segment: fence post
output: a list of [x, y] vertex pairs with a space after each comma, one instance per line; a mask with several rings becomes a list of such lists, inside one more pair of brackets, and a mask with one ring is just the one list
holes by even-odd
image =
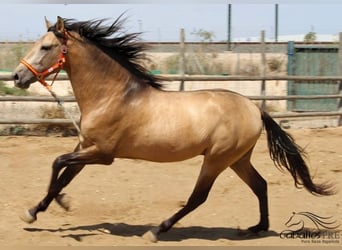
[[[266, 54], [265, 34], [265, 32], [263, 29], [261, 32], [261, 76], [264, 77], [266, 76], [266, 57], [265, 52]], [[265, 96], [266, 94], [266, 88], [265, 79], [263, 79], [261, 83], [261, 96]], [[266, 100], [262, 100], [261, 106], [261, 110], [265, 110], [266, 106]]]
[[[341, 77], [342, 73], [342, 32], [340, 32], [339, 35], [339, 52], [338, 50], [339, 56], [339, 74]], [[339, 98], [338, 105], [338, 111], [342, 111], [342, 98]], [[339, 93], [341, 96], [342, 92], [342, 82], [340, 79], [339, 84]], [[338, 122], [338, 126], [342, 126], [342, 117], [340, 114]]]
[[230, 2], [228, 5], [228, 16], [227, 23], [228, 21], [227, 27], [228, 25], [227, 30], [227, 50], [230, 51], [231, 51], [231, 39], [232, 41], [231, 36], [231, 18], [232, 14], [231, 16], [232, 10]]
[[[185, 72], [185, 30], [182, 28], [180, 31], [180, 49], [179, 66], [179, 73], [182, 78], [184, 78]], [[182, 91], [184, 90], [184, 80], [182, 79], [180, 83], [180, 85], [179, 90]]]
[[[289, 41], [287, 47], [288, 64], [287, 65], [287, 75], [290, 76], [294, 75], [294, 66], [295, 46], [295, 42], [293, 41]], [[293, 80], [287, 80], [287, 91], [288, 95], [293, 95], [294, 93]], [[296, 100], [295, 99], [293, 100], [287, 100], [287, 107], [286, 105], [287, 110], [292, 110], [293, 106], [294, 108], [296, 104]]]

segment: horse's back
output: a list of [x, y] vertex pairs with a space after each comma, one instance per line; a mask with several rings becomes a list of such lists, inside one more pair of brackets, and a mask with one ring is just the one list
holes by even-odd
[[[243, 130], [259, 132], [262, 128], [262, 123], [260, 110], [257, 105], [245, 96], [232, 91], [221, 89], [216, 89], [212, 90], [203, 90], [174, 93], [170, 100], [179, 100], [175, 102], [176, 106], [180, 107], [179, 109], [175, 108], [175, 112], [185, 112], [189, 116], [193, 115], [199, 117], [203, 120], [202, 122], [215, 123], [220, 123], [228, 128], [240, 131], [244, 134], [247, 132]], [[179, 99], [175, 98], [176, 95], [179, 94]], [[219, 124], [215, 124], [216, 128]]]

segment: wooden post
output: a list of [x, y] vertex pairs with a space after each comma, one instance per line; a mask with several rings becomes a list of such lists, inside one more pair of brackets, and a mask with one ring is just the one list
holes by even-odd
[[[182, 77], [184, 77], [185, 73], [185, 32], [183, 28], [182, 28], [180, 32], [180, 47], [179, 64], [179, 75]], [[180, 85], [180, 86], [179, 90], [182, 91], [184, 90], [184, 80], [181, 80]]]
[[[261, 76], [264, 77], [266, 76], [266, 51], [265, 36], [265, 32], [263, 29], [261, 32]], [[265, 96], [266, 94], [266, 86], [265, 82], [267, 82], [263, 79], [261, 83], [261, 96]], [[266, 106], [266, 100], [263, 100], [261, 105], [261, 109], [264, 110], [265, 110]]]
[[[339, 56], [339, 74], [341, 77], [342, 73], [342, 32], [340, 32], [339, 35], [339, 52], [338, 50]], [[342, 98], [339, 98], [338, 105], [338, 110], [341, 111], [342, 111]], [[340, 79], [339, 84], [339, 93], [341, 96], [342, 92], [342, 82]], [[338, 122], [338, 126], [342, 126], [342, 117], [340, 114]]]

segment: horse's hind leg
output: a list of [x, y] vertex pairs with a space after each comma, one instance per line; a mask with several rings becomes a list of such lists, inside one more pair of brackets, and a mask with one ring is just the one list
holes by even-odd
[[252, 150], [237, 162], [232, 165], [231, 167], [236, 173], [252, 190], [257, 197], [259, 202], [260, 220], [258, 224], [247, 229], [255, 233], [262, 231], [267, 231], [269, 227], [268, 210], [267, 186], [266, 182], [263, 178], [256, 170], [252, 165], [250, 161]]
[[217, 177], [226, 167], [221, 161], [217, 161], [209, 160], [209, 157], [205, 157], [199, 176], [194, 189], [185, 206], [176, 213], [171, 217], [160, 224], [156, 230], [150, 231], [143, 236], [146, 237], [151, 241], [156, 242], [159, 234], [167, 231], [178, 221], [189, 213], [196, 209], [199, 206], [206, 201], [210, 190], [214, 182]]

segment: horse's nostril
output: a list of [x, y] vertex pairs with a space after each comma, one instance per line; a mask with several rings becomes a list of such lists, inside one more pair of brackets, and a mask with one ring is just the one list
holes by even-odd
[[14, 81], [19, 80], [19, 75], [18, 74], [14, 74], [13, 77], [13, 79], [16, 80]]
[[21, 82], [20, 75], [18, 73], [14, 73], [12, 76], [13, 78], [14, 84], [16, 87], [20, 87]]

